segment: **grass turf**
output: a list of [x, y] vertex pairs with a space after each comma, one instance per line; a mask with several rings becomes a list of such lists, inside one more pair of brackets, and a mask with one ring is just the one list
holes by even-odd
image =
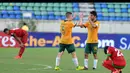
[[[96, 70], [92, 70], [93, 62], [93, 57], [91, 54], [89, 57], [89, 70], [77, 71], [76, 72], [75, 67], [72, 61], [71, 56], [71, 55], [66, 52], [64, 54], [61, 60], [60, 69], [61, 67], [62, 71], [56, 71], [54, 70], [55, 62], [55, 58], [58, 52], [58, 49], [54, 48], [27, 48], [24, 54], [22, 59], [17, 60], [13, 58], [13, 57], [17, 55], [19, 49], [7, 48], [0, 48], [0, 73], [73, 73], [71, 72], [78, 73], [110, 73], [110, 71], [109, 71], [103, 67], [102, 66], [102, 61], [106, 58], [106, 54], [105, 56], [102, 49], [101, 48], [98, 52], [98, 59], [99, 57], [98, 68]], [[123, 52], [127, 62], [127, 66], [123, 69], [123, 73], [130, 73], [130, 66], [129, 68], [130, 63], [130, 59], [129, 55], [130, 51], [126, 50], [123, 51]], [[84, 50], [80, 48], [79, 48], [76, 50], [79, 61], [79, 63], [82, 67], [83, 66], [84, 54]]]

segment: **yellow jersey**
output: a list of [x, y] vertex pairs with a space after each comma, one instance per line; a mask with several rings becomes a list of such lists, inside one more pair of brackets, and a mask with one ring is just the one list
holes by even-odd
[[92, 27], [92, 26], [89, 21], [85, 23], [84, 26], [87, 27], [88, 30], [87, 41], [85, 42], [90, 43], [98, 43], [98, 31], [100, 26], [100, 22], [98, 21], [96, 21], [93, 23], [97, 25], [97, 27]]
[[22, 25], [22, 29], [26, 31], [30, 31], [29, 30], [28, 26], [24, 25], [23, 27]]
[[66, 20], [62, 20], [64, 21], [61, 21], [60, 29], [61, 35], [60, 43], [63, 44], [72, 44], [73, 43], [72, 34], [72, 28], [74, 27], [74, 23], [72, 21]]

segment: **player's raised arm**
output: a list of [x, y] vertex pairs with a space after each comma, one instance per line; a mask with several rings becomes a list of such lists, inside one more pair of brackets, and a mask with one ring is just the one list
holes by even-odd
[[97, 25], [99, 24], [95, 24], [89, 17], [88, 19], [89, 21], [93, 28], [94, 26], [94, 28], [99, 26]]
[[76, 13], [75, 12], [72, 18], [72, 20], [76, 17]]
[[87, 28], [86, 27], [83, 23], [83, 16], [84, 18], [83, 13], [80, 13], [79, 15], [80, 21], [79, 19], [78, 24], [77, 22], [75, 26], [83, 28], [83, 27]]
[[88, 15], [88, 20], [92, 26], [93, 28], [94, 26], [94, 28], [99, 26], [99, 24], [95, 23], [97, 24], [93, 23], [96, 21], [97, 13], [95, 11], [91, 11], [89, 17]]

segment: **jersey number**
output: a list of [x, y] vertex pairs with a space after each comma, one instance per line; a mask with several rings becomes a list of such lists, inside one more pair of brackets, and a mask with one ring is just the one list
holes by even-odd
[[123, 54], [119, 51], [121, 50], [115, 49], [115, 50], [117, 53], [118, 58], [119, 56], [123, 56]]
[[61, 28], [61, 32], [63, 36], [65, 33], [65, 29], [63, 25]]

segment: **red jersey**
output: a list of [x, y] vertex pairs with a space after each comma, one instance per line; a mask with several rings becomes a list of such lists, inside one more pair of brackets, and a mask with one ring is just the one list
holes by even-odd
[[28, 33], [24, 30], [19, 28], [14, 28], [16, 29], [9, 30], [9, 35], [13, 35], [15, 33], [17, 37], [20, 37], [21, 38], [27, 34]]
[[114, 65], [121, 66], [125, 66], [126, 64], [126, 63], [123, 53], [118, 49], [113, 47], [109, 47], [107, 50], [107, 52], [110, 56], [111, 60], [113, 61]]

